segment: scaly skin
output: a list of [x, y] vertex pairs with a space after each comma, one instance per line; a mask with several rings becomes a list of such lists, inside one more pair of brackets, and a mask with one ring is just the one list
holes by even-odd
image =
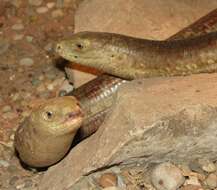
[[[49, 131], [43, 130], [43, 128], [49, 128], [49, 126], [57, 126], [58, 122], [54, 121], [48, 122], [43, 120], [42, 116], [44, 112], [44, 108], [48, 108], [47, 112], [51, 110], [59, 111], [71, 104], [67, 97], [63, 97], [49, 101], [45, 105], [38, 108], [37, 113], [33, 111], [31, 116], [25, 119], [24, 124], [18, 128], [15, 137], [15, 146], [20, 154], [21, 159], [26, 163], [35, 167], [48, 166], [56, 162], [64, 156], [68, 149], [69, 142], [73, 141], [74, 134], [77, 129], [77, 124], [72, 126], [71, 130], [66, 130], [65, 136], [59, 134], [58, 130], [54, 130], [50, 135]], [[102, 75], [73, 91], [70, 95], [75, 95], [81, 104], [81, 108], [84, 113], [83, 123], [79, 131], [82, 138], [88, 136], [97, 130], [115, 99], [115, 93], [119, 85], [123, 83], [124, 80], [107, 75]], [[192, 25], [186, 28], [177, 34], [171, 37], [169, 40], [186, 38], [190, 36], [196, 36], [217, 30], [217, 10], [215, 10]], [[49, 152], [44, 151], [43, 146], [47, 147], [47, 150], [53, 150], [53, 152], [47, 151]], [[33, 150], [36, 149], [34, 155], [29, 147], [33, 147]], [[60, 125], [59, 128], [65, 128], [64, 125]], [[58, 113], [60, 121], [62, 116]], [[68, 139], [66, 144], [64, 138]], [[80, 125], [80, 122], [78, 118], [78, 125]], [[39, 133], [35, 133], [34, 131], [39, 131]], [[75, 112], [80, 113], [75, 110]]]
[[71, 145], [73, 138], [77, 131], [80, 126], [83, 119], [83, 114], [80, 107], [79, 102], [73, 97], [65, 97], [63, 98], [58, 98], [52, 99], [48, 101], [44, 104], [35, 109], [29, 117], [25, 119], [22, 125], [20, 125], [16, 132], [15, 137], [15, 147], [19, 154], [21, 160], [30, 166], [35, 167], [43, 167], [54, 164], [61, 159], [68, 151]]
[[215, 72], [217, 69], [217, 32], [211, 33], [193, 38], [173, 41], [156, 41], [136, 38], [112, 33], [90, 32], [81, 32], [73, 35], [70, 39], [59, 42], [56, 47], [56, 50], [59, 55], [68, 60], [82, 65], [92, 67], [113, 75], [126, 79], [131, 79], [164, 76], [180, 76], [205, 72]]

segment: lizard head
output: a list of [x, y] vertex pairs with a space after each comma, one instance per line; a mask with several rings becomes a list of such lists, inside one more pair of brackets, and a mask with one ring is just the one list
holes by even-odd
[[127, 51], [126, 50], [127, 40], [122, 38], [127, 38], [123, 35], [115, 34], [111, 33], [95, 32], [80, 32], [72, 35], [70, 39], [63, 40], [56, 44], [56, 52], [61, 56], [66, 59], [70, 61], [88, 66], [94, 66], [91, 64], [98, 65], [98, 69], [102, 69], [103, 65], [107, 65], [107, 68], [111, 62], [118, 62], [123, 61], [126, 56]]
[[33, 111], [27, 120], [28, 120], [29, 124], [37, 130], [41, 130], [43, 132], [57, 135], [61, 135], [75, 131], [80, 127], [83, 118], [83, 114], [80, 107], [79, 103], [74, 97], [70, 96], [64, 96], [66, 97], [61, 97], [48, 100], [45, 104], [40, 105], [37, 109]]
[[83, 114], [80, 106], [78, 102], [74, 97], [70, 96], [66, 96], [48, 100], [47, 102], [41, 105], [30, 114], [18, 128], [15, 134], [15, 147], [22, 161], [30, 166], [37, 167], [43, 167], [51, 165], [63, 158], [68, 151], [70, 147], [74, 137], [77, 131], [80, 127], [83, 119]]

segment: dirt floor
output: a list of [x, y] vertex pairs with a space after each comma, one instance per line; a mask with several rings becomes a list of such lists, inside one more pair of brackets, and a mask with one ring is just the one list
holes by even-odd
[[[35, 184], [34, 181], [37, 177], [33, 172], [23, 169], [14, 155], [13, 144], [14, 133], [17, 127], [22, 121], [25, 116], [28, 115], [32, 108], [41, 100], [57, 96], [59, 92], [68, 88], [65, 78], [65, 73], [55, 67], [53, 54], [52, 56], [54, 44], [59, 39], [72, 34], [74, 26], [73, 25], [74, 12], [78, 1], [51, 1], [47, 0], [43, 1], [34, 1], [20, 0], [8, 1], [0, 0], [0, 54], [1, 58], [0, 63], [0, 189], [34, 189]], [[34, 175], [35, 177], [30, 179]]]
[[52, 97], [58, 96], [61, 93], [71, 90], [72, 87], [68, 84], [64, 71], [55, 66], [56, 57], [52, 54], [55, 42], [72, 34], [74, 27], [74, 12], [81, 0], [43, 0], [0, 0], [0, 90], [0, 189], [5, 190], [26, 189], [36, 189], [39, 180], [43, 172], [37, 173], [33, 170], [26, 170], [20, 163], [14, 153], [13, 143], [15, 130], [23, 120], [31, 111], [35, 107], [42, 101]]

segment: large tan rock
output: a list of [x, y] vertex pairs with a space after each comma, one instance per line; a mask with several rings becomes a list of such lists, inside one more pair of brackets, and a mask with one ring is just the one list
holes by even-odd
[[[195, 0], [191, 1], [187, 0], [180, 1], [174, 0], [125, 0], [117, 0], [113, 1], [109, 0], [84, 0], [80, 5], [75, 14], [75, 32], [85, 31], [87, 30], [92, 31], [111, 32], [124, 34], [149, 39], [165, 39], [193, 22], [199, 18], [205, 15], [217, 6], [217, 0]], [[96, 77], [95, 76], [91, 70], [84, 72], [80, 70], [69, 70], [68, 68], [67, 73], [72, 83], [73, 81], [75, 88]]]
[[162, 79], [161, 78], [133, 81], [123, 85], [117, 95], [117, 99], [116, 103], [113, 107], [112, 113], [108, 116], [104, 123], [96, 133], [76, 146], [69, 154], [66, 158], [56, 165], [48, 169], [41, 182], [39, 190], [52, 190], [67, 189], [77, 182], [83, 176], [108, 166], [119, 164], [143, 164], [145, 167], [151, 163], [160, 162], [171, 160], [175, 162], [188, 162], [197, 158], [206, 158], [213, 160], [217, 160], [217, 100], [216, 96], [217, 88], [217, 74], [203, 74], [186, 77], [182, 77]]
[[206, 0], [208, 1], [200, 0], [195, 0], [191, 1], [187, 0], [180, 1], [174, 0], [151, 0], [117, 0], [113, 1], [109, 0], [84, 0], [80, 5], [75, 15], [75, 32], [89, 30], [93, 31], [112, 32], [135, 36], [143, 38], [154, 39], [165, 39], [191, 23], [201, 17], [205, 15], [212, 10], [217, 6], [217, 0]]

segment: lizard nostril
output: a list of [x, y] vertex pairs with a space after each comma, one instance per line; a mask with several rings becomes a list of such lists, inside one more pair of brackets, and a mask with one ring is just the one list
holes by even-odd
[[72, 118], [76, 115], [72, 112], [68, 114], [69, 119], [70, 118]]
[[57, 44], [56, 47], [56, 51], [58, 52], [62, 49], [60, 44]]

